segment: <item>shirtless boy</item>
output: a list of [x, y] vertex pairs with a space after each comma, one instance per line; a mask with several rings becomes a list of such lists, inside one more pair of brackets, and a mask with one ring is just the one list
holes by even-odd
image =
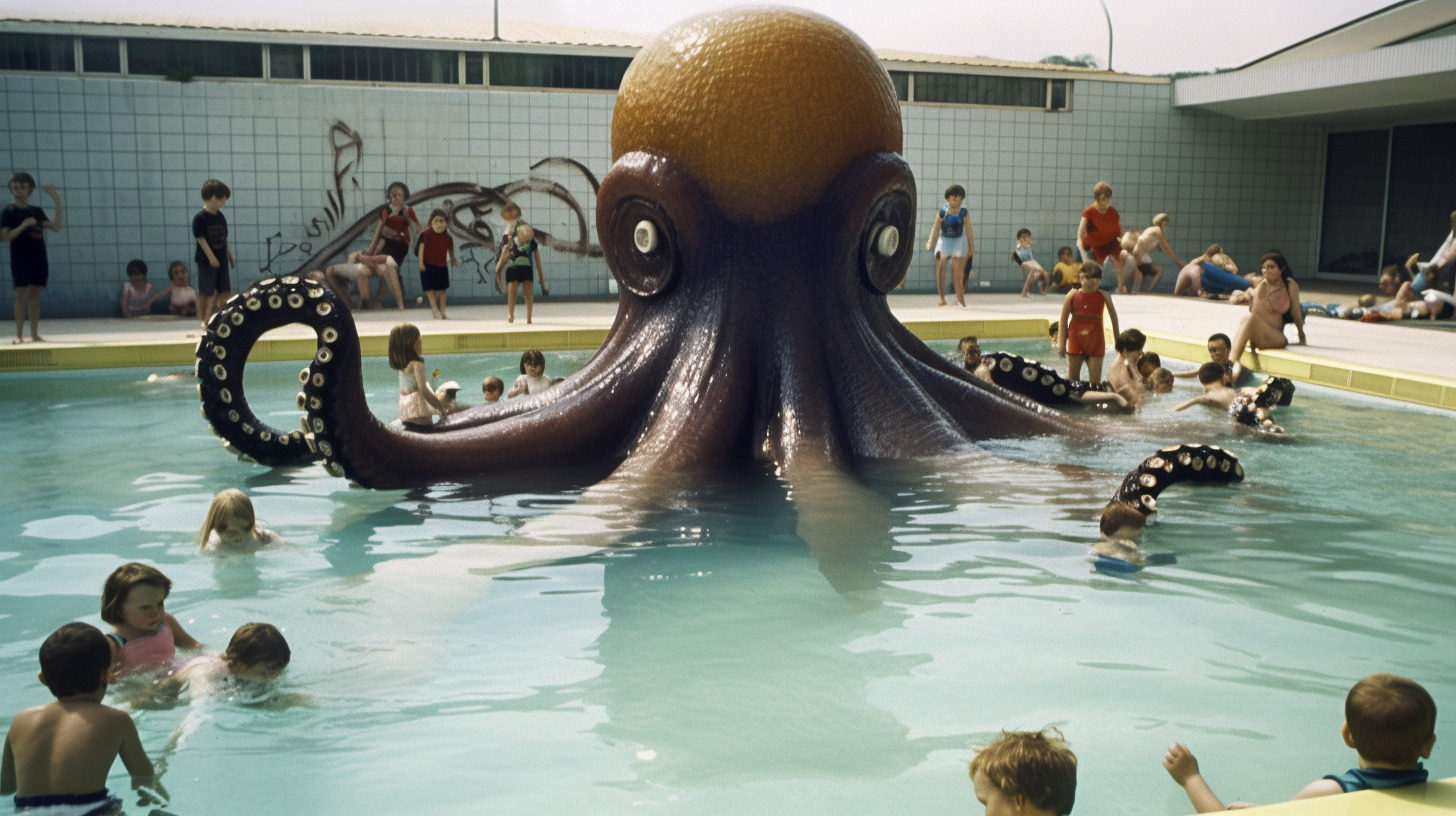
[[119, 754], [130, 775], [133, 789], [148, 787], [166, 796], [156, 777], [154, 768], [141, 745], [136, 727], [127, 714], [103, 704], [111, 658], [109, 643], [98, 629], [82, 622], [64, 625], [46, 639], [40, 650], [40, 679], [58, 699], [54, 702], [24, 710], [15, 716], [5, 739], [0, 777], [0, 795], [15, 794], [15, 811], [18, 815], [33, 811], [74, 813], [78, 816], [119, 812], [121, 802], [107, 791], [105, 783], [112, 764]]
[[1160, 249], [1171, 258], [1178, 267], [1184, 266], [1168, 243], [1165, 232], [1171, 220], [1165, 212], [1155, 215], [1150, 226], [1139, 233], [1130, 232], [1124, 233], [1121, 244], [1126, 253], [1120, 276], [1120, 282], [1123, 288], [1135, 294], [1142, 290], [1142, 280], [1148, 277], [1152, 279], [1145, 291], [1150, 292], [1154, 291], [1164, 271], [1162, 267], [1151, 263], [1151, 254], [1156, 249]]
[[1200, 382], [1204, 389], [1203, 394], [1188, 400], [1175, 407], [1173, 411], [1182, 411], [1195, 405], [1210, 405], [1227, 411], [1239, 393], [1228, 385], [1228, 373], [1219, 362], [1209, 362], [1203, 364], [1197, 371]]

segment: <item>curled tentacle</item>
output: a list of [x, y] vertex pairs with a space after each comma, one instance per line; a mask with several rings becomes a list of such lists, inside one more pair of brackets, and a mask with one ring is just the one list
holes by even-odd
[[1285, 430], [1270, 419], [1270, 414], [1274, 405], [1289, 405], [1295, 388], [1290, 380], [1280, 377], [1271, 377], [1256, 388], [1243, 390], [1230, 406], [1229, 413], [1236, 423], [1248, 426], [1261, 433], [1276, 434], [1283, 434]]
[[[301, 373], [301, 379], [312, 379], [315, 364], [325, 371], [333, 359], [345, 325], [353, 332], [347, 307], [322, 283], [294, 275], [265, 279], [234, 297], [210, 319], [207, 331], [198, 343], [196, 370], [203, 415], [231, 450], [246, 458], [270, 466], [294, 464], [317, 458], [301, 431], [276, 429], [258, 418], [247, 401], [243, 384], [246, 359], [263, 332], [298, 322], [315, 330], [319, 344], [312, 364]], [[299, 393], [299, 409], [308, 409], [307, 393]]]
[[1111, 501], [1130, 504], [1146, 515], [1156, 512], [1158, 495], [1168, 486], [1185, 481], [1226, 483], [1243, 481], [1244, 471], [1236, 456], [1215, 445], [1195, 445], [1183, 444], [1164, 448], [1149, 457], [1127, 475]]

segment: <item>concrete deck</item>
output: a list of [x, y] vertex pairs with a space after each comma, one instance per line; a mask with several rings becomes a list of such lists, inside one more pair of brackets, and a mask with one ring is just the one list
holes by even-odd
[[[1456, 331], [1412, 322], [1373, 324], [1311, 316], [1306, 322], [1309, 345], [1245, 356], [1244, 363], [1255, 370], [1357, 392], [1456, 410]], [[434, 321], [423, 308], [355, 313], [365, 355], [382, 356], [389, 327], [404, 319], [418, 324], [425, 336], [427, 353], [596, 348], [616, 315], [616, 302], [560, 302], [538, 299], [535, 325], [506, 323], [503, 304], [452, 306], [449, 321]], [[0, 373], [139, 366], [190, 367], [199, 328], [189, 320], [166, 317], [138, 319], [47, 319], [42, 314], [42, 332], [47, 342], [0, 346]], [[932, 295], [894, 295], [889, 299], [896, 316], [924, 339], [956, 338], [970, 333], [985, 338], [1038, 337], [1059, 314], [1062, 298], [974, 293], [968, 296], [969, 308], [937, 307]], [[1122, 328], [1138, 327], [1150, 336], [1149, 350], [1184, 361], [1205, 359], [1206, 338], [1215, 331], [1232, 335], [1246, 309], [1219, 302], [1162, 295], [1116, 295], [1113, 300]], [[270, 332], [249, 358], [257, 360], [307, 360], [316, 349], [311, 329], [297, 325]], [[1325, 302], [1349, 298], [1337, 289], [1325, 291], [1312, 284], [1305, 287], [1304, 299]]]

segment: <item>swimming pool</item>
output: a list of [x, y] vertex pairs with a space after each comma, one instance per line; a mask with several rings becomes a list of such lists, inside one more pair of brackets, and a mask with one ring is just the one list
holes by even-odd
[[[49, 699], [35, 679], [37, 645], [60, 622], [97, 619], [101, 580], [126, 559], [155, 562], [176, 584], [169, 607], [208, 646], [219, 650], [238, 624], [261, 619], [283, 627], [295, 654], [281, 690], [307, 697], [288, 706], [211, 705], [169, 759], [170, 813], [504, 812], [854, 813], [967, 810], [974, 801], [963, 763], [998, 730], [1059, 725], [1080, 757], [1079, 813], [1186, 813], [1187, 801], [1158, 764], [1168, 741], [1189, 742], [1214, 788], [1227, 798], [1280, 801], [1310, 780], [1355, 764], [1338, 738], [1344, 692], [1364, 674], [1386, 669], [1418, 679], [1448, 711], [1456, 697], [1456, 552], [1450, 486], [1456, 482], [1456, 416], [1304, 387], [1278, 416], [1294, 437], [1281, 443], [1247, 438], [1211, 412], [1173, 415], [1164, 396], [1137, 418], [1108, 417], [1109, 437], [1094, 446], [1043, 440], [997, 443], [984, 455], [868, 469], [864, 479], [884, 501], [862, 512], [889, 534], [868, 536], [832, 517], [822, 538], [859, 544], [831, 554], [808, 548], [783, 486], [768, 475], [726, 477], [647, 517], [627, 547], [593, 555], [531, 546], [514, 532], [571, 504], [578, 492], [481, 496], [460, 485], [388, 493], [360, 490], [314, 466], [270, 471], [228, 457], [199, 416], [193, 381], [136, 370], [0, 377], [0, 430], [11, 464], [1, 507], [0, 692], [6, 712]], [[1144, 546], [1177, 558], [1127, 579], [1093, 574], [1085, 557], [1098, 512], [1128, 469], [1164, 443], [1213, 440], [1237, 452], [1250, 476], [1241, 487], [1169, 488]], [[243, 488], [290, 546], [228, 561], [199, 556], [193, 538], [211, 495], [229, 485]], [[258, 414], [281, 428], [294, 425], [297, 364], [250, 364], [247, 391]], [[468, 385], [486, 374], [514, 378], [516, 355], [430, 356], [427, 364]], [[136, 713], [145, 746], [154, 758], [187, 715], [181, 708]], [[365, 360], [370, 405], [387, 418], [396, 375], [379, 359]], [[1451, 716], [1440, 720], [1432, 776], [1456, 776]], [[589, 358], [587, 352], [548, 355], [548, 374], [563, 375]], [[984, 346], [1040, 355], [1045, 344], [986, 342]], [[537, 565], [490, 575], [500, 564], [560, 557]], [[119, 762], [111, 787], [126, 788]]]

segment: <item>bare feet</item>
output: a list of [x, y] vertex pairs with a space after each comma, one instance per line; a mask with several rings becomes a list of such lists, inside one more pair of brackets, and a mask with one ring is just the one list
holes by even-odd
[[957, 298], [957, 304], [962, 308], [968, 308], [963, 298]]
[[943, 307], [947, 305], [947, 301], [942, 297], [939, 301], [938, 305], [939, 307]]
[[24, 341], [23, 337], [18, 337], [12, 340], [12, 345], [21, 345]]
[[508, 315], [508, 323], [513, 323], [514, 319], [513, 315]]
[[32, 342], [44, 342], [44, 338], [37, 334], [32, 334], [31, 339]]

